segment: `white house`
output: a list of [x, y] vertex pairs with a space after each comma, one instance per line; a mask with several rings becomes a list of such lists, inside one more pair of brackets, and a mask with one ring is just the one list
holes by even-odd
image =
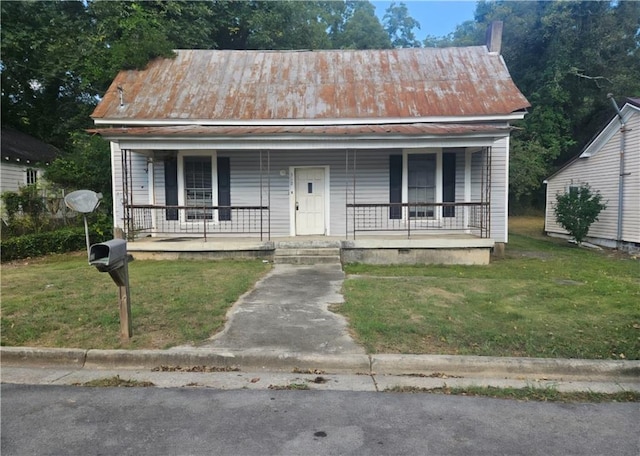
[[41, 180], [45, 168], [59, 153], [58, 149], [35, 138], [10, 128], [3, 127], [1, 133], [1, 145], [0, 154], [1, 158], [0, 171], [0, 192], [11, 191], [16, 191], [27, 185], [34, 184]]
[[628, 98], [620, 110], [585, 148], [579, 155], [545, 181], [547, 186], [546, 195], [545, 231], [552, 236], [568, 237], [567, 232], [555, 221], [554, 208], [557, 194], [569, 191], [572, 186], [578, 187], [583, 184], [588, 184], [592, 190], [600, 192], [607, 207], [599, 216], [599, 220], [591, 225], [587, 240], [592, 243], [607, 247], [635, 250], [640, 249], [640, 98]]
[[433, 248], [447, 238], [459, 248], [489, 247], [507, 242], [507, 201], [510, 122], [523, 118], [529, 103], [516, 87], [499, 52], [502, 24], [498, 22], [488, 35], [488, 45], [442, 49], [279, 51], [178, 50], [173, 59], [157, 59], [142, 71], [121, 71], [92, 115], [98, 133], [111, 142], [115, 224], [131, 238], [161, 239], [192, 236], [205, 239], [238, 237], [272, 241], [284, 238], [341, 240], [343, 248], [357, 244], [374, 246], [374, 238], [389, 240], [385, 245], [401, 254], [404, 248]]

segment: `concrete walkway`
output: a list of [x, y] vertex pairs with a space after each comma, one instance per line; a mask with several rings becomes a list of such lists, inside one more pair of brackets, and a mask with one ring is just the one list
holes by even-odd
[[305, 266], [282, 264], [276, 264], [267, 276], [257, 283], [253, 290], [244, 295], [229, 311], [225, 329], [199, 348], [223, 349], [312, 354], [365, 354], [364, 349], [355, 343], [348, 333], [346, 320], [341, 316], [328, 310], [330, 305], [343, 303], [343, 297], [340, 292], [344, 278], [344, 274], [339, 264]]

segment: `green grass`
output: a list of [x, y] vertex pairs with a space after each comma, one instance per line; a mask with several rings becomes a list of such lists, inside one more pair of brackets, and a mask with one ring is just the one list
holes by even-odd
[[557, 402], [567, 403], [586, 402], [590, 403], [613, 402], [640, 402], [640, 393], [633, 391], [625, 391], [614, 393], [601, 393], [588, 391], [574, 392], [561, 392], [554, 388], [538, 388], [534, 387], [518, 388], [506, 388], [471, 386], [467, 387], [443, 387], [437, 388], [403, 387], [397, 386], [385, 390], [385, 392], [416, 393], [426, 393], [450, 395], [477, 396], [526, 401]]
[[363, 344], [370, 353], [417, 353], [609, 359], [640, 359], [640, 262], [636, 259], [609, 251], [596, 251], [576, 247], [563, 241], [543, 238], [539, 218], [514, 219], [505, 259], [493, 261], [489, 266], [377, 266], [353, 265], [345, 268], [349, 276], [344, 286], [345, 304], [336, 309], [349, 319], [355, 338]]
[[100, 273], [87, 264], [85, 253], [54, 256], [2, 265], [2, 297], [1, 344], [11, 346], [100, 348], [164, 348], [181, 344], [202, 342], [223, 327], [227, 309], [270, 268], [260, 261], [135, 261], [129, 264], [133, 334], [129, 343], [122, 343], [119, 338], [119, 320], [117, 288], [108, 274]]

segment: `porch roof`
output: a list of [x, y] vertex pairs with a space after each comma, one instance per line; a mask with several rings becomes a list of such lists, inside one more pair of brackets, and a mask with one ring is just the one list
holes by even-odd
[[170, 126], [88, 129], [90, 133], [99, 134], [108, 139], [131, 138], [208, 138], [229, 137], [267, 136], [274, 137], [291, 135], [326, 138], [328, 136], [362, 136], [369, 137], [408, 136], [429, 137], [483, 135], [508, 134], [514, 127], [503, 124], [475, 124], [453, 123], [448, 124], [420, 123], [406, 123], [402, 124], [327, 125], [285, 126]]

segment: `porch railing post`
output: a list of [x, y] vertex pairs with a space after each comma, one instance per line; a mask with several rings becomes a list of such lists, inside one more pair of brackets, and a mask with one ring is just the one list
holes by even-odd
[[411, 216], [410, 203], [408, 203], [407, 212], [407, 226], [408, 238], [410, 238], [411, 234]]
[[207, 223], [206, 208], [205, 206], [203, 209], [204, 218], [203, 216], [203, 224], [204, 242], [208, 241], [207, 240], [207, 231], [206, 227]]

